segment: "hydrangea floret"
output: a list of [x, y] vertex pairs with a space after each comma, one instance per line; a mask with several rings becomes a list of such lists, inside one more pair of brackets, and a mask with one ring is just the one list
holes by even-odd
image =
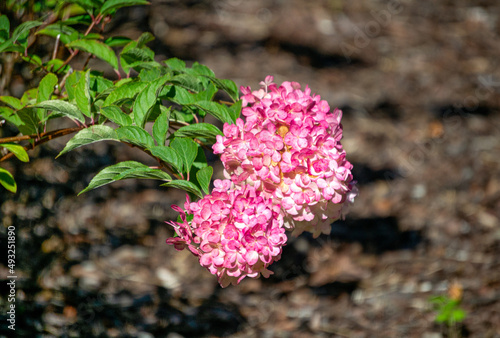
[[242, 87], [243, 114], [247, 120], [238, 119], [235, 125], [224, 124], [224, 136], [218, 136], [213, 148], [215, 154], [220, 154], [225, 169], [224, 174], [237, 185], [251, 185], [271, 198], [281, 206], [286, 228], [293, 229], [293, 235], [298, 235], [304, 231], [312, 232], [314, 237], [330, 232], [330, 225], [344, 214], [357, 193], [351, 172], [352, 166], [346, 159], [346, 153], [340, 142], [342, 137], [341, 110], [335, 109], [331, 113], [328, 103], [318, 95], [311, 95], [311, 90], [307, 87], [303, 90], [298, 82], [285, 82], [278, 88], [269, 75], [261, 84], [262, 88], [252, 92], [249, 87]]
[[246, 276], [255, 278], [261, 275], [267, 277], [273, 272], [266, 268], [273, 262], [280, 259], [283, 247], [287, 239], [279, 206], [272, 203], [272, 201], [253, 186], [235, 186], [230, 180], [215, 180], [213, 193], [196, 202], [186, 201], [185, 206], [186, 212], [194, 217], [188, 222], [184, 211], [176, 205], [172, 207], [180, 213], [181, 222], [170, 222], [179, 237], [167, 238], [167, 244], [173, 244], [177, 250], [182, 250], [187, 247], [199, 260], [200, 264], [208, 269], [212, 274], [216, 275], [221, 286], [225, 287], [231, 284], [237, 284]]

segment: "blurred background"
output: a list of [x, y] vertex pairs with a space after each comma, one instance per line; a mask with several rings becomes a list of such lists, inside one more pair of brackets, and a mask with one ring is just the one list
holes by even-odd
[[[344, 138], [342, 142], [361, 190], [346, 220], [333, 223], [331, 234], [314, 239], [306, 234], [289, 240], [281, 259], [270, 267], [275, 273], [268, 279], [245, 279], [239, 285], [221, 289], [216, 280], [189, 252], [177, 252], [164, 241], [174, 233], [164, 222], [176, 217], [170, 206], [185, 201], [182, 191], [158, 187], [155, 182], [123, 181], [77, 196], [99, 170], [120, 160], [145, 160], [145, 155], [127, 146], [98, 143], [54, 159], [64, 144], [56, 140], [30, 153], [37, 156], [25, 165], [13, 159], [1, 165], [13, 172], [19, 186], [17, 195], [0, 190], [1, 242], [5, 242], [8, 225], [17, 228], [17, 289], [16, 334], [28, 337], [397, 337], [500, 337], [500, 3], [494, 0], [470, 1], [389, 1], [295, 0], [253, 1], [235, 0], [201, 1], [152, 0], [150, 6], [123, 8], [109, 25], [108, 34], [137, 38], [143, 31], [151, 31], [157, 39], [149, 44], [160, 59], [175, 57], [209, 66], [217, 76], [256, 89], [266, 75], [274, 75], [276, 82], [297, 81], [343, 111]], [[448, 294], [450, 290], [463, 289], [462, 307], [466, 312], [464, 323], [451, 330], [434, 322], [436, 314], [428, 298]], [[18, 69], [3, 93], [20, 96], [33, 80], [28, 68]], [[0, 335], [8, 335], [5, 311], [0, 312]], [[6, 255], [1, 253], [0, 276], [7, 276]], [[0, 283], [2, 296], [8, 293], [6, 281]], [[222, 177], [220, 164], [214, 163], [217, 177]]]

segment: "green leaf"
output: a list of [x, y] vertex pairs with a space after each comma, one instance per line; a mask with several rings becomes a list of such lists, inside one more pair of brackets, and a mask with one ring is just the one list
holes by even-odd
[[102, 115], [103, 115], [110, 120], [115, 123], [121, 126], [128, 126], [132, 125], [132, 119], [126, 114], [117, 106], [112, 105], [112, 106], [101, 107], [100, 111]]
[[0, 18], [0, 36], [1, 42], [3, 42], [8, 39], [9, 39], [10, 29], [10, 23], [8, 17], [5, 15], [1, 15]]
[[157, 100], [157, 98], [162, 88], [165, 84], [170, 78], [170, 74], [167, 74], [148, 84], [144, 90], [140, 92], [136, 99], [134, 103], [133, 110], [134, 122], [139, 126], [143, 127], [147, 121], [150, 113]]
[[238, 92], [238, 88], [236, 84], [231, 80], [223, 79], [219, 79], [215, 77], [211, 76], [207, 76], [218, 88], [223, 90], [227, 93], [228, 93], [231, 98], [234, 102], [238, 101], [239, 97]]
[[191, 105], [206, 112], [207, 113], [212, 115], [224, 123], [229, 123], [231, 124], [237, 122], [233, 118], [234, 114], [232, 114], [230, 110], [227, 106], [211, 101], [199, 101]]
[[159, 158], [160, 160], [173, 166], [179, 173], [183, 173], [183, 160], [180, 154], [174, 149], [163, 145], [159, 146], [152, 147], [148, 149], [152, 155]]
[[76, 134], [73, 138], [69, 140], [64, 149], [59, 153], [57, 157], [61, 156], [65, 153], [82, 146], [97, 142], [106, 140], [119, 141], [118, 135], [114, 129], [108, 126], [102, 125], [95, 125], [88, 128], [83, 129]]
[[48, 73], [40, 82], [38, 89], [37, 103], [44, 101], [49, 100], [55, 88], [55, 87], [58, 83], [58, 79], [56, 75], [52, 73]]
[[[153, 136], [157, 143], [157, 144], [161, 146], [165, 144], [167, 134], [169, 127], [169, 122], [170, 108], [162, 110], [160, 114], [155, 121], [152, 130]], [[160, 106], [160, 109], [165, 107], [164, 106]]]
[[174, 134], [175, 137], [179, 137], [198, 138], [205, 139], [211, 141], [215, 141], [217, 135], [223, 135], [219, 128], [211, 124], [207, 123], [196, 123], [198, 124], [193, 124], [179, 128]]
[[35, 66], [38, 67], [39, 67], [42, 65], [42, 61], [40, 57], [37, 55], [28, 53], [28, 55], [27, 56], [21, 55], [21, 57], [25, 62], [30, 63]]
[[103, 5], [101, 8], [100, 13], [103, 17], [104, 16], [120, 8], [128, 6], [141, 5], [145, 5], [149, 4], [149, 2], [144, 0], [107, 0]]
[[26, 21], [19, 25], [13, 32], [11, 37], [11, 41], [15, 43], [18, 39], [19, 38], [27, 33], [33, 28], [37, 27], [43, 24], [43, 22], [39, 21]]
[[154, 169], [144, 166], [145, 167], [135, 168], [129, 169], [114, 177], [113, 180], [118, 180], [134, 178], [143, 179], [153, 179], [167, 181], [171, 181], [172, 179], [170, 175], [163, 171], [158, 169]]
[[69, 65], [65, 65], [63, 60], [59, 59], [52, 59], [47, 62], [43, 63], [43, 67], [50, 72], [53, 72], [65, 74], [69, 71], [70, 67]]
[[107, 45], [111, 47], [121, 47], [126, 45], [127, 44], [132, 41], [131, 39], [127, 37], [115, 36], [114, 37], [110, 37], [105, 40], [104, 43]]
[[11, 96], [0, 96], [0, 101], [1, 101], [7, 104], [13, 108], [17, 110], [19, 110], [23, 108], [23, 105], [19, 99]]
[[116, 132], [120, 140], [126, 142], [136, 145], [143, 148], [149, 148], [155, 146], [154, 140], [150, 134], [145, 130], [137, 126], [127, 126], [116, 129]]
[[[57, 76], [52, 73], [49, 73], [41, 80], [38, 88], [37, 103], [49, 100], [58, 82]], [[44, 120], [46, 116], [46, 112], [42, 109], [38, 109], [37, 113], [40, 120]]]
[[65, 86], [69, 101], [73, 101], [75, 98], [75, 88], [77, 84], [81, 78], [81, 74], [84, 72], [77, 71], [72, 73], [67, 77]]
[[207, 194], [209, 193], [209, 187], [211, 179], [213, 173], [213, 169], [210, 165], [199, 170], [196, 174], [197, 179], [201, 186], [204, 192]]
[[455, 323], [461, 322], [465, 319], [466, 315], [466, 312], [463, 310], [459, 308], [455, 309], [454, 309], [451, 314], [451, 321]]
[[184, 70], [186, 67], [186, 65], [184, 61], [177, 58], [171, 58], [163, 62], [170, 68], [174, 70]]
[[229, 108], [229, 112], [232, 120], [235, 121], [236, 121], [236, 119], [240, 117], [241, 112], [242, 108], [242, 100], [238, 100], [236, 103], [232, 104]]
[[90, 16], [91, 15], [85, 14], [81, 14], [83, 15], [79, 15], [73, 16], [67, 19], [62, 21], [63, 24], [68, 25], [74, 25], [76, 24], [88, 26], [91, 24], [92, 20]]
[[192, 193], [201, 198], [203, 197], [203, 195], [201, 191], [194, 183], [184, 180], [173, 180], [173, 181], [160, 185], [163, 186], [171, 187], [183, 190]]
[[6, 188], [9, 192], [16, 193], [17, 189], [17, 186], [15, 181], [11, 173], [5, 169], [0, 167], [0, 184]]
[[171, 90], [169, 91], [168, 95], [168, 99], [180, 105], [187, 105], [192, 104], [196, 102], [196, 98], [194, 94], [191, 93], [187, 90], [181, 87], [177, 86], [173, 86]]
[[145, 32], [141, 34], [141, 36], [135, 41], [137, 41], [137, 45], [135, 47], [139, 48], [143, 48], [144, 47], [146, 43], [153, 41], [155, 39], [153, 35], [154, 34], [152, 34], [148, 32]]
[[181, 157], [183, 161], [185, 172], [189, 173], [195, 159], [197, 155], [198, 150], [198, 146], [192, 139], [186, 138], [174, 138], [174, 140], [170, 143], [170, 147], [176, 150]]
[[91, 181], [87, 187], [78, 194], [79, 195], [90, 190], [94, 189], [119, 180], [130, 178], [145, 178], [165, 180], [170, 180], [171, 178], [169, 175], [159, 170], [152, 169], [141, 163], [134, 161], [125, 161], [105, 168], [98, 173]]
[[215, 77], [215, 75], [214, 73], [211, 69], [204, 65], [197, 63], [199, 62], [194, 62], [191, 68], [196, 74], [203, 75], [207, 77]]
[[13, 44], [12, 39], [9, 39], [0, 44], [0, 53], [5, 52], [14, 52], [23, 53], [25, 49], [23, 46], [21, 46]]
[[202, 147], [198, 147], [198, 152], [196, 157], [193, 163], [193, 168], [200, 169], [204, 168], [208, 166], [206, 157], [204, 151]]
[[25, 149], [21, 146], [17, 144], [11, 143], [2, 143], [0, 146], [5, 148], [11, 152], [20, 160], [24, 162], [29, 162], [29, 157]]
[[29, 108], [23, 108], [17, 112], [18, 117], [20, 118], [23, 124], [18, 126], [20, 131], [25, 135], [28, 135], [38, 133], [40, 126], [40, 121], [37, 114], [35, 109]]
[[128, 50], [120, 54], [120, 55], [127, 63], [132, 65], [134, 63], [138, 62], [142, 62], [153, 61], [154, 55], [154, 54], [146, 49], [134, 48], [132, 48]]
[[18, 127], [23, 124], [22, 120], [19, 117], [15, 112], [14, 110], [8, 107], [0, 107], [0, 117], [1, 117]]
[[92, 98], [90, 92], [90, 70], [87, 70], [76, 84], [74, 93], [75, 97], [76, 104], [82, 113], [88, 117], [91, 117], [91, 112]]
[[82, 50], [90, 53], [108, 63], [116, 70], [118, 69], [118, 60], [113, 50], [107, 45], [97, 40], [79, 39], [81, 40], [76, 40], [66, 45], [67, 47]]
[[175, 76], [169, 81], [172, 83], [180, 86], [189, 90], [197, 93], [203, 89], [201, 82], [197, 77], [192, 75], [186, 74], [180, 74]]
[[57, 23], [55, 24], [49, 25], [40, 30], [35, 33], [38, 35], [46, 35], [55, 38], [59, 37], [61, 42], [65, 45], [76, 39], [81, 38], [81, 34], [75, 29], [69, 26], [65, 25], [61, 23]]
[[114, 104], [125, 99], [132, 99], [143, 90], [147, 87], [148, 83], [137, 81], [129, 82], [122, 85], [113, 90], [104, 101], [103, 106], [106, 106]]
[[26, 90], [20, 100], [23, 107], [31, 103], [35, 103], [38, 93], [38, 89], [36, 88], [31, 88], [33, 89]]
[[40, 108], [55, 111], [61, 113], [61, 114], [70, 118], [73, 120], [76, 120], [82, 123], [85, 123], [85, 118], [78, 108], [77, 106], [68, 102], [60, 100], [50, 100], [38, 103], [31, 107], [36, 108]]
[[113, 89], [113, 82], [105, 78], [100, 75], [93, 75], [91, 72], [90, 79], [90, 92], [91, 96], [94, 100], [94, 105], [97, 100], [104, 100], [109, 94]]

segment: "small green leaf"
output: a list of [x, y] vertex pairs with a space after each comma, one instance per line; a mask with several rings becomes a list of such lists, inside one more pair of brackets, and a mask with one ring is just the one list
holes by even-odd
[[23, 108], [23, 105], [19, 99], [11, 96], [0, 96], [0, 101], [1, 101], [7, 104], [13, 108], [17, 110], [19, 110]]
[[129, 82], [122, 85], [113, 90], [104, 101], [103, 106], [106, 106], [114, 104], [122, 100], [127, 99], [132, 99], [143, 90], [148, 84], [144, 82], [136, 81], [132, 82]]
[[450, 318], [452, 322], [457, 323], [461, 322], [465, 319], [466, 315], [466, 312], [463, 310], [459, 308], [455, 308], [457, 309], [454, 309], [451, 315], [451, 318]]
[[[38, 88], [37, 99], [37, 103], [49, 100], [58, 82], [57, 76], [52, 73], [49, 73], [41, 80]], [[40, 120], [44, 120], [46, 116], [46, 111], [42, 109], [38, 109], [37, 113]]]
[[141, 5], [145, 5], [149, 4], [149, 2], [144, 0], [107, 0], [103, 5], [101, 8], [100, 13], [103, 17], [104, 16], [120, 8], [128, 6]]
[[105, 40], [104, 43], [109, 46], [112, 47], [120, 47], [124, 46], [130, 42], [131, 41], [133, 41], [130, 38], [118, 36], [113, 36], [115, 37], [110, 37]]
[[42, 102], [38, 103], [31, 107], [36, 108], [40, 108], [55, 111], [60, 113], [72, 119], [72, 120], [76, 120], [82, 123], [85, 123], [85, 118], [78, 108], [77, 106], [68, 102], [60, 100], [49, 100]]
[[170, 143], [170, 147], [174, 149], [178, 152], [182, 159], [184, 164], [185, 173], [189, 173], [195, 159], [197, 155], [198, 150], [198, 146], [192, 139], [186, 138], [174, 138], [174, 140]]
[[75, 97], [76, 105], [85, 116], [91, 117], [91, 112], [92, 98], [90, 92], [90, 70], [88, 70], [80, 76], [80, 80], [76, 84], [74, 93]]
[[211, 179], [213, 173], [213, 169], [210, 165], [199, 170], [196, 174], [197, 179], [201, 186], [204, 192], [207, 194], [209, 193], [209, 187]]
[[24, 162], [29, 162], [29, 157], [25, 149], [21, 146], [17, 144], [11, 143], [2, 143], [0, 146], [5, 148], [11, 152], [20, 160]]
[[132, 125], [132, 119], [126, 114], [117, 106], [112, 105], [112, 106], [101, 107], [100, 111], [102, 112], [100, 113], [113, 122], [121, 126], [128, 126]]
[[83, 15], [79, 15], [73, 16], [67, 19], [62, 21], [63, 24], [68, 25], [74, 25], [76, 24], [88, 26], [91, 24], [92, 20], [90, 16], [91, 15], [85, 14], [81, 14]]
[[161, 112], [160, 114], [155, 121], [152, 130], [153, 136], [157, 143], [157, 144], [161, 146], [165, 144], [165, 142], [169, 126], [170, 106], [168, 109], [163, 106], [160, 106], [160, 109], [164, 108]]
[[145, 130], [137, 126], [126, 126], [117, 129], [116, 132], [120, 140], [121, 141], [130, 143], [138, 146], [144, 148], [149, 148], [155, 146], [154, 140], [150, 134]]
[[173, 166], [179, 173], [183, 173], [183, 160], [180, 155], [175, 149], [162, 145], [160, 146], [151, 147], [149, 150], [153, 156], [158, 157], [160, 160]]
[[229, 123], [231, 124], [237, 122], [233, 118], [234, 114], [232, 114], [230, 110], [227, 106], [211, 101], [199, 101], [192, 104], [192, 105], [206, 112], [207, 113], [212, 115], [224, 123]]
[[58, 83], [58, 79], [56, 75], [52, 73], [48, 73], [40, 82], [38, 89], [37, 103], [44, 101], [49, 100], [55, 88], [55, 87]]
[[16, 193], [17, 189], [17, 185], [11, 173], [5, 169], [0, 167], [0, 184], [6, 188], [9, 192]]
[[192, 193], [201, 198], [203, 197], [203, 195], [201, 191], [194, 183], [184, 180], [173, 180], [173, 181], [160, 185], [163, 186], [171, 187], [183, 190]]
[[98, 173], [91, 181], [87, 187], [78, 194], [79, 195], [90, 190], [94, 189], [119, 180], [130, 178], [148, 178], [164, 180], [170, 180], [171, 178], [169, 175], [159, 170], [152, 169], [141, 163], [134, 161], [125, 161], [105, 168]]
[[137, 41], [137, 45], [135, 47], [139, 48], [143, 48], [144, 47], [146, 43], [153, 41], [155, 39], [153, 35], [149, 32], [145, 32], [141, 34], [141, 36], [135, 41]]
[[82, 50], [90, 53], [96, 56], [106, 62], [110, 64], [114, 69], [118, 70], [118, 60], [113, 50], [107, 45], [97, 40], [80, 39], [73, 41], [66, 45], [67, 47]]
[[136, 99], [134, 103], [133, 109], [134, 121], [137, 125], [143, 127], [147, 121], [150, 113], [157, 100], [158, 95], [162, 88], [165, 84], [170, 78], [170, 74], [167, 74], [148, 84], [144, 90], [140, 92]]
[[108, 126], [102, 125], [95, 125], [88, 128], [83, 129], [76, 134], [73, 138], [69, 140], [64, 149], [59, 153], [57, 157], [76, 148], [93, 143], [106, 140], [119, 141], [118, 135], [114, 129]]
[[211, 141], [215, 141], [217, 135], [223, 135], [219, 128], [211, 124], [207, 123], [196, 123], [198, 124], [193, 124], [179, 128], [174, 134], [175, 137], [179, 137], [198, 138], [205, 139]]

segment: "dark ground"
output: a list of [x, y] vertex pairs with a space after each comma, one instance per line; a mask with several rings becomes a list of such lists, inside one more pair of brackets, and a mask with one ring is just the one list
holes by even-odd
[[[361, 191], [346, 221], [334, 223], [331, 235], [315, 239], [305, 236], [290, 240], [270, 279], [245, 279], [240, 285], [221, 289], [214, 278], [189, 252], [177, 252], [164, 241], [173, 231], [163, 222], [177, 217], [169, 205], [183, 202], [183, 192], [160, 188], [151, 182], [125, 181], [76, 196], [98, 170], [119, 160], [145, 158], [125, 146], [99, 144], [53, 160], [62, 143], [50, 143], [27, 165], [11, 161], [1, 164], [14, 172], [20, 188], [16, 195], [0, 191], [1, 214], [4, 226], [17, 226], [17, 334], [28, 337], [219, 337], [447, 337], [450, 331], [433, 322], [435, 314], [428, 300], [433, 295], [445, 295], [453, 282], [463, 285], [463, 308], [468, 312], [460, 334], [471, 337], [500, 337], [500, 3], [494, 0], [474, 1], [290, 1], [164, 1], [153, 1], [153, 6], [124, 10], [113, 24], [113, 32], [133, 38], [150, 29], [158, 39], [150, 46], [163, 58], [174, 56], [206, 64], [219, 76], [254, 88], [270, 73], [278, 83], [288, 80], [309, 84], [313, 91], [344, 111], [344, 144]], [[2, 310], [0, 335], [9, 333]], [[0, 283], [3, 296], [7, 291], [6, 281]], [[5, 265], [0, 265], [1, 277], [6, 275]]]

